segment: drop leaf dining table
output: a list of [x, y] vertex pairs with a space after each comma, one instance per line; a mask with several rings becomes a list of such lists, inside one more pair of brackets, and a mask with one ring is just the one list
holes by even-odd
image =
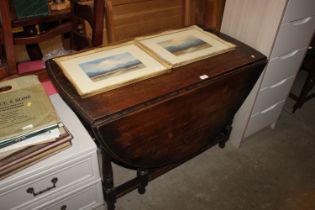
[[[174, 68], [171, 72], [86, 98], [81, 98], [62, 72], [58, 65], [52, 60], [46, 62], [47, 72], [62, 97], [79, 117], [94, 138], [102, 153], [103, 187], [104, 195], [107, 206], [110, 210], [115, 208], [116, 199], [135, 189], [141, 193], [145, 193], [145, 188], [149, 181], [181, 164], [217, 144], [223, 148], [230, 134], [233, 117], [248, 95], [265, 67], [267, 60], [265, 56], [252, 48], [226, 35], [219, 33], [219, 37], [236, 45], [234, 50], [186, 65]], [[114, 176], [112, 168], [112, 162], [137, 171], [137, 176], [130, 180], [118, 186], [114, 186], [113, 182]]]

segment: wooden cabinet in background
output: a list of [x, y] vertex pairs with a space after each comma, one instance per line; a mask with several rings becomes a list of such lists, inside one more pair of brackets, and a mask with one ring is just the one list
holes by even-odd
[[165, 30], [180, 28], [186, 25], [185, 22], [186, 14], [187, 0], [175, 0], [171, 1], [167, 0], [106, 0], [106, 16], [108, 40], [110, 42], [116, 42], [122, 40], [127, 40], [139, 36], [153, 33]]
[[213, 31], [218, 32], [220, 31], [223, 15], [226, 0], [190, 0], [191, 8], [190, 6], [192, 24], [197, 24], [202, 26]]
[[107, 40], [109, 43], [132, 39], [135, 37], [150, 34], [167, 30], [176, 29], [196, 24], [203, 26], [214, 31], [218, 31], [220, 30], [225, 2], [225, 0], [171, 0], [173, 1], [165, 0], [106, 0], [106, 20]]

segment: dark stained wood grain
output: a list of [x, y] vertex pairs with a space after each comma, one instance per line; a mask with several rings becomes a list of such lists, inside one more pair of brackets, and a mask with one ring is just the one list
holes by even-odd
[[[104, 178], [103, 184], [104, 196], [109, 210], [114, 210], [116, 199], [135, 189], [140, 193], [145, 193], [145, 187], [149, 181], [165, 173], [216, 144], [223, 148], [229, 136], [234, 115], [244, 101], [260, 75], [267, 61], [265, 56], [251, 48], [223, 34], [219, 34], [220, 37], [237, 45], [235, 50], [174, 69], [169, 73], [106, 92], [87, 98], [81, 98], [56, 64], [51, 60], [46, 63], [49, 75], [61, 95], [77, 114], [91, 134], [95, 137], [103, 155], [103, 162]], [[112, 160], [126, 167], [136, 169], [138, 173], [136, 177], [117, 186], [112, 185], [114, 177], [111, 165]], [[206, 75], [210, 78], [203, 80], [199, 79], [201, 75]]]
[[[204, 60], [172, 70], [172, 72], [143, 81], [140, 83], [135, 83], [127, 86], [103, 93], [84, 99], [78, 95], [71, 84], [63, 75], [63, 74], [58, 67], [53, 61], [48, 62], [48, 67], [55, 70], [49, 72], [52, 79], [61, 92], [74, 109], [78, 111], [85, 121], [91, 124], [97, 121], [103, 121], [115, 117], [114, 114], [118, 112], [141, 108], [144, 102], [146, 104], [161, 100], [161, 97], [166, 97], [194, 84], [198, 84], [202, 81], [198, 78], [202, 75], [209, 75], [209, 80], [236, 70], [240, 70], [240, 67], [255, 63], [256, 62], [262, 60], [264, 61], [265, 57], [258, 52], [226, 36], [221, 35], [225, 40], [232, 41], [238, 46], [235, 50]], [[102, 101], [102, 106], [98, 105], [100, 100]], [[254, 54], [255, 58], [250, 57]]]
[[17, 44], [21, 45], [38, 43], [52, 38], [58, 35], [65, 33], [70, 32], [76, 29], [76, 26], [71, 22], [66, 22], [66, 23], [59, 25], [52, 29], [46, 32], [44, 32], [40, 34], [29, 35], [19, 36], [14, 36], [14, 43]]
[[224, 9], [226, 0], [206, 0], [205, 3], [204, 24], [203, 22], [203, 24], [205, 28], [208, 28], [214, 31], [215, 31], [219, 32], [221, 28], [221, 24], [222, 22]]
[[[149, 168], [158, 167], [181, 161], [195, 155], [209, 144], [213, 144], [214, 139], [226, 125], [231, 123], [234, 115], [245, 99], [261, 73], [266, 62], [266, 58], [258, 52], [239, 42], [221, 34], [223, 38], [236, 44], [237, 48], [232, 51], [184, 66], [176, 68], [169, 73], [87, 98], [81, 98], [53, 61], [47, 63], [48, 72], [62, 96], [77, 113], [89, 128], [93, 132], [100, 144], [113, 159], [129, 167], [138, 168]], [[200, 79], [200, 75], [206, 75], [210, 77], [204, 81]]]
[[256, 69], [249, 72], [244, 71], [214, 80], [210, 80], [204, 83], [186, 90], [173, 97], [169, 97], [153, 105], [147, 106], [133, 113], [119, 116], [119, 118], [109, 122], [106, 121], [96, 126], [96, 129], [101, 137], [105, 147], [112, 155], [116, 159], [126, 164], [139, 168], [149, 168], [167, 165], [171, 163], [175, 163], [192, 156], [200, 151], [214, 140], [219, 133], [231, 120], [255, 82], [260, 73], [261, 69]]
[[214, 32], [219, 32], [220, 30], [223, 17], [223, 14], [226, 0], [187, 0], [190, 1], [191, 7], [190, 11], [191, 24], [196, 24], [203, 27], [208, 29]]
[[5, 52], [7, 61], [6, 62], [6, 67], [2, 69], [5, 70], [5, 71], [6, 72], [1, 75], [6, 75], [13, 74], [17, 72], [16, 58], [14, 50], [13, 40], [13, 36], [11, 32], [12, 28], [10, 20], [10, 11], [9, 7], [8, 0], [4, 0], [0, 1], [0, 8], [1, 28], [1, 33], [0, 35], [2, 40], [5, 47]]

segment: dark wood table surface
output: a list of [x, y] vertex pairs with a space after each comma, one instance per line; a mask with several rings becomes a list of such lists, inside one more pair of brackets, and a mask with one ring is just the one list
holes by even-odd
[[[223, 147], [229, 135], [233, 117], [247, 96], [259, 77], [267, 61], [266, 57], [257, 51], [223, 34], [218, 35], [225, 40], [236, 44], [236, 49], [219, 55], [176, 68], [169, 73], [86, 98], [81, 98], [55, 62], [51, 60], [46, 63], [49, 75], [63, 98], [77, 114], [96, 140], [103, 153], [104, 193], [109, 209], [113, 209], [116, 198], [136, 188], [142, 193], [149, 180], [161, 174], [212, 146], [218, 143]], [[136, 178], [117, 187], [113, 187], [113, 176], [110, 161], [114, 161], [126, 167], [136, 169], [138, 173]], [[208, 79], [200, 79], [201, 75], [207, 75]]]

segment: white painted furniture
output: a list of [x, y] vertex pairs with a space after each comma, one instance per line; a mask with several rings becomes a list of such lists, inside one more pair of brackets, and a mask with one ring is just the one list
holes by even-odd
[[[0, 208], [4, 210], [13, 209], [24, 210], [28, 209], [32, 210], [39, 209], [56, 209], [67, 210], [92, 209], [102, 207], [104, 202], [103, 197], [101, 179], [97, 159], [96, 146], [91, 138], [76, 116], [60, 97], [58, 94], [50, 96], [50, 97], [61, 119], [73, 136], [71, 147], [37, 163], [19, 172], [0, 181]], [[57, 180], [56, 187], [51, 189], [36, 196], [27, 192], [28, 188], [33, 187], [36, 193], [53, 186], [52, 180]]]
[[270, 125], [274, 127], [282, 109], [296, 76], [314, 31], [315, 25], [315, 0], [248, 0], [227, 0], [223, 20], [221, 31], [229, 35], [238, 39], [265, 54], [269, 58], [269, 62], [264, 72], [249, 96], [239, 111], [236, 115], [233, 125], [233, 130], [229, 141], [234, 145], [238, 147], [243, 139]]

